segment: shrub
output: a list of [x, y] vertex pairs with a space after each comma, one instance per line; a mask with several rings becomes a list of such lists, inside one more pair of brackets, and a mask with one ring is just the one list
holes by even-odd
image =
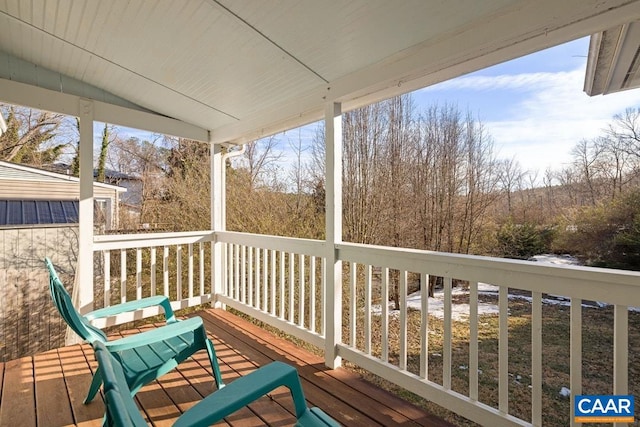
[[603, 267], [636, 270], [640, 269], [640, 190], [635, 190], [614, 201], [585, 209], [576, 214], [572, 224], [563, 228], [559, 238], [553, 243], [556, 249], [568, 252], [576, 255], [587, 265]]
[[526, 259], [534, 255], [547, 252], [554, 232], [550, 229], [539, 229], [535, 226], [528, 223], [520, 224], [506, 223], [497, 231], [497, 245], [498, 255], [504, 257], [520, 259]]

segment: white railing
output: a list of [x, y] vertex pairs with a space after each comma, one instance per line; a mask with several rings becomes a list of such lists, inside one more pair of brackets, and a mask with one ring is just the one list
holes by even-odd
[[[191, 232], [115, 235], [102, 235], [94, 237], [94, 253], [102, 254], [96, 261], [102, 266], [95, 273], [102, 278], [96, 284], [94, 291], [96, 307], [104, 307], [149, 296], [164, 295], [169, 297], [174, 310], [195, 306], [211, 302], [213, 298], [210, 281], [211, 275], [205, 273], [210, 269], [212, 232]], [[140, 319], [161, 313], [161, 309], [154, 307], [136, 312], [120, 315], [95, 324], [101, 327], [114, 325]]]
[[217, 300], [225, 304], [319, 347], [323, 346], [324, 338], [324, 324], [325, 262], [323, 256], [325, 245], [322, 241], [256, 235], [232, 232], [217, 232], [216, 241], [224, 244], [226, 257], [225, 294], [216, 296]]
[[[582, 301], [589, 300], [614, 305], [613, 390], [601, 390], [600, 393], [628, 394], [628, 307], [640, 305], [640, 273], [570, 266], [565, 267], [541, 265], [531, 262], [352, 244], [337, 245], [339, 259], [349, 265], [350, 277], [345, 283], [349, 288], [348, 305], [350, 341], [339, 346], [341, 356], [376, 374], [461, 415], [485, 425], [543, 425], [543, 336], [542, 295], [549, 294], [570, 298], [570, 334], [567, 338], [570, 354], [570, 387], [572, 396], [582, 393]], [[510, 416], [510, 388], [514, 382], [509, 367], [509, 298], [514, 289], [530, 292], [531, 303], [530, 324], [531, 329], [530, 394], [531, 405], [530, 416]], [[479, 401], [479, 376], [482, 370], [479, 364], [479, 331], [482, 322], [478, 312], [478, 283], [495, 285], [499, 289], [497, 298], [499, 332], [497, 354], [498, 364], [496, 384], [498, 388], [497, 404]], [[398, 337], [397, 360], [390, 363], [388, 343], [382, 339], [382, 347], [375, 355], [371, 349], [372, 301], [373, 266], [380, 270], [379, 302], [388, 300], [390, 270], [394, 272], [399, 290]], [[468, 384], [456, 391], [452, 385], [452, 370], [461, 365], [452, 363], [453, 345], [453, 321], [452, 284], [454, 280], [469, 282], [468, 359], [465, 364]], [[429, 275], [441, 278], [444, 286], [441, 355], [443, 371], [434, 376], [440, 380], [433, 380], [429, 368], [429, 327], [430, 313], [427, 292]], [[419, 277], [420, 299], [419, 327], [408, 327], [407, 287], [409, 273]], [[417, 366], [410, 370], [407, 363], [407, 340], [417, 333], [421, 349]], [[390, 315], [385, 303], [381, 305], [380, 334], [388, 337]], [[365, 272], [358, 286], [355, 271], [359, 264]], [[353, 313], [361, 313], [363, 330], [356, 330], [358, 324]], [[354, 301], [357, 288], [364, 297]], [[361, 344], [354, 341], [355, 336], [365, 336]], [[572, 414], [567, 414], [567, 423], [574, 419]], [[567, 412], [573, 409], [567, 398]]]
[[[582, 303], [587, 300], [614, 305], [612, 382], [611, 390], [600, 390], [601, 394], [627, 394], [629, 361], [628, 307], [640, 306], [640, 273], [569, 266], [541, 265], [531, 262], [344, 243], [334, 248], [343, 265], [342, 306], [334, 309], [343, 319], [342, 338], [337, 354], [365, 369], [437, 404], [484, 425], [541, 425], [545, 423], [543, 386], [545, 369], [543, 351], [545, 293], [570, 300], [568, 347], [570, 376], [567, 380], [572, 395], [582, 394], [583, 386]], [[323, 349], [326, 306], [325, 296], [326, 242], [320, 241], [226, 232], [215, 232], [215, 243], [223, 246], [223, 294], [211, 295], [210, 284], [202, 266], [214, 239], [210, 232], [130, 236], [96, 236], [95, 249], [103, 254], [104, 264], [109, 265], [112, 251], [120, 251], [121, 277], [104, 272], [105, 302], [114, 300], [112, 283], [121, 283], [120, 295], [130, 294], [137, 298], [157, 291], [161, 281], [164, 293], [177, 291], [170, 296], [176, 308], [208, 302], [220, 302]], [[525, 396], [531, 408], [527, 411], [513, 409], [514, 373], [509, 371], [510, 337], [514, 332], [509, 313], [516, 293], [530, 299], [528, 370], [517, 374], [530, 379]], [[478, 289], [487, 284], [494, 285], [496, 314], [489, 316], [497, 324], [495, 378], [488, 378], [480, 356], [486, 319], [480, 310], [487, 295]], [[468, 313], [462, 322], [455, 319], [454, 282], [468, 284]], [[438, 320], [427, 296], [428, 283], [435, 278], [443, 285], [442, 309]], [[468, 331], [464, 339], [466, 360], [462, 362], [456, 349], [461, 345], [461, 337], [453, 335], [463, 324]], [[135, 250], [135, 285], [122, 271]], [[418, 309], [409, 309], [408, 298], [410, 286], [421, 291]], [[167, 284], [167, 259], [176, 258], [174, 281]], [[398, 290], [398, 311], [392, 311], [387, 304], [394, 289]], [[572, 405], [568, 398], [564, 404], [567, 424], [572, 420]], [[497, 390], [492, 398], [482, 397], [488, 383]], [[151, 273], [143, 275], [141, 260], [147, 259]], [[160, 281], [155, 271], [160, 271], [160, 257], [164, 279]], [[187, 247], [188, 255], [180, 255], [183, 246]], [[187, 276], [181, 266], [186, 258]], [[166, 256], [168, 246], [176, 254]], [[181, 282], [186, 276], [186, 291]], [[201, 265], [197, 275], [194, 265]]]

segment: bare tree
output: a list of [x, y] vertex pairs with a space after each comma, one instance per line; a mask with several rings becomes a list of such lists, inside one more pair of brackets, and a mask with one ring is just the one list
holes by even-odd
[[[168, 156], [170, 152], [170, 147], [176, 142], [171, 139], [165, 139], [160, 135], [155, 135], [151, 141], [134, 138], [123, 139], [117, 137], [112, 140], [107, 155], [107, 166], [120, 174], [114, 178], [116, 184], [127, 185], [128, 189], [124, 196], [123, 202], [132, 207], [139, 207], [140, 213], [140, 218], [127, 217], [122, 219], [122, 223], [131, 228], [137, 228], [137, 223], [169, 223], [173, 219], [163, 218], [162, 213], [163, 209], [162, 204], [167, 191]], [[128, 210], [122, 210], [124, 216]], [[204, 180], [202, 185], [208, 184]]]
[[636, 178], [640, 172], [640, 157], [629, 154], [624, 140], [611, 138], [610, 136], [604, 136], [593, 140], [593, 144], [597, 147], [596, 149], [600, 154], [598, 163], [599, 173], [607, 182], [608, 187], [607, 192], [611, 200], [622, 194], [624, 187]]
[[[412, 141], [415, 136], [413, 114], [413, 104], [410, 96], [406, 95], [399, 97], [395, 97], [383, 103], [384, 112], [387, 116], [385, 133], [383, 139], [382, 157], [381, 162], [382, 169], [375, 186], [375, 192], [385, 194], [385, 199], [382, 208], [384, 215], [383, 221], [385, 226], [380, 228], [382, 243], [395, 247], [404, 247], [409, 246], [409, 231], [412, 227], [407, 219], [411, 217], [410, 212], [410, 202], [411, 198], [407, 167]], [[392, 284], [392, 298], [397, 310], [400, 306], [400, 290], [399, 275], [397, 271], [393, 270], [390, 277]]]
[[13, 162], [41, 166], [45, 164], [52, 163], [62, 155], [69, 141], [66, 141], [64, 126], [65, 116], [61, 114], [57, 114], [4, 104], [1, 108], [4, 114], [7, 129], [0, 136], [0, 159]]
[[312, 178], [308, 175], [309, 169], [303, 154], [310, 148], [304, 145], [301, 135], [300, 129], [298, 132], [298, 138], [294, 140], [289, 139], [288, 142], [290, 149], [293, 154], [293, 162], [290, 162], [289, 179], [293, 191], [295, 195], [294, 206], [295, 211], [299, 214], [306, 199], [306, 195], [312, 182]]
[[599, 192], [597, 186], [597, 182], [599, 178], [599, 174], [598, 161], [602, 153], [602, 148], [594, 144], [590, 141], [583, 139], [572, 149], [573, 163], [576, 171], [580, 174], [581, 180], [585, 187], [586, 196], [592, 206], [595, 206], [596, 201], [599, 197]]
[[513, 217], [514, 213], [514, 208], [512, 199], [513, 193], [522, 189], [522, 182], [525, 174], [522, 170], [520, 164], [513, 156], [512, 158], [503, 160], [499, 163], [499, 170], [498, 177], [500, 185], [506, 196], [507, 200], [507, 208], [509, 217]]
[[628, 154], [636, 157], [640, 157], [640, 109], [632, 108], [627, 108], [624, 113], [615, 115], [613, 122], [609, 127], [607, 134], [614, 139], [619, 141], [621, 148], [625, 150]]
[[385, 178], [381, 160], [383, 155], [384, 135], [386, 124], [383, 105], [379, 103], [371, 105], [344, 114], [343, 125], [344, 144], [343, 151], [343, 199], [344, 239], [351, 242], [362, 243], [380, 243], [378, 231], [381, 225], [382, 212], [385, 201], [385, 197], [376, 184]]
[[276, 175], [278, 170], [278, 163], [282, 157], [282, 153], [277, 150], [278, 139], [274, 136], [253, 142], [247, 145], [243, 158], [250, 177], [250, 188], [255, 189], [258, 185], [267, 186], [278, 182]]
[[495, 190], [498, 182], [496, 172], [497, 162], [493, 153], [493, 145], [490, 138], [486, 133], [482, 124], [474, 120], [471, 116], [467, 115], [465, 126], [465, 136], [464, 143], [467, 160], [465, 166], [465, 179], [466, 183], [463, 194], [464, 206], [462, 210], [461, 227], [458, 238], [458, 244], [454, 251], [461, 253], [469, 253], [484, 224], [483, 219], [489, 208], [497, 198]]

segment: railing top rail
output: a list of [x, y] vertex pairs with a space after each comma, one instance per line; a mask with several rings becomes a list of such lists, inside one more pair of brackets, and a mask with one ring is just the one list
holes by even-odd
[[137, 234], [109, 235], [100, 235], [94, 236], [94, 251], [104, 250], [137, 248], [194, 243], [213, 241], [214, 236], [212, 231], [191, 231], [189, 232], [149, 233]]
[[628, 306], [640, 306], [640, 272], [577, 266], [545, 265], [529, 261], [496, 258], [419, 250], [347, 243], [337, 244], [338, 257], [342, 260], [414, 272], [512, 287], [524, 290], [535, 291]]
[[281, 251], [321, 257], [326, 254], [326, 242], [319, 240], [294, 238], [275, 236], [259, 235], [247, 233], [224, 231], [219, 231], [215, 233], [216, 237], [216, 241], [220, 242], [244, 245], [248, 246]]

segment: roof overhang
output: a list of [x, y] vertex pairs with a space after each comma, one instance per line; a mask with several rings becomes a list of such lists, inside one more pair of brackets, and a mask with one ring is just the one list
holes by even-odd
[[[0, 160], [0, 168], [10, 169], [17, 172], [12, 177], [12, 179], [33, 181], [38, 181], [41, 179], [47, 179], [62, 182], [72, 182], [79, 185], [80, 181], [78, 177], [44, 170], [29, 166]], [[127, 192], [127, 188], [110, 184], [98, 182], [94, 182], [92, 186], [122, 193]], [[7, 176], [7, 174], [1, 174]]]
[[94, 120], [218, 143], [242, 143], [321, 119], [328, 103], [341, 102], [344, 111], [424, 87], [571, 40], [607, 30], [640, 19], [640, 0], [501, 0], [428, 2], [423, 0], [408, 1], [333, 0], [284, 3], [244, 0], [195, 0], [187, 2], [150, 2], [143, 0], [116, 0], [105, 2], [90, 0], [35, 0], [31, 2], [9, 0], [0, 4], [0, 100], [77, 115], [79, 99], [94, 99]]
[[595, 34], [591, 36], [584, 88], [585, 92], [591, 96], [607, 94], [640, 87], [640, 21], [635, 21], [614, 27]]

